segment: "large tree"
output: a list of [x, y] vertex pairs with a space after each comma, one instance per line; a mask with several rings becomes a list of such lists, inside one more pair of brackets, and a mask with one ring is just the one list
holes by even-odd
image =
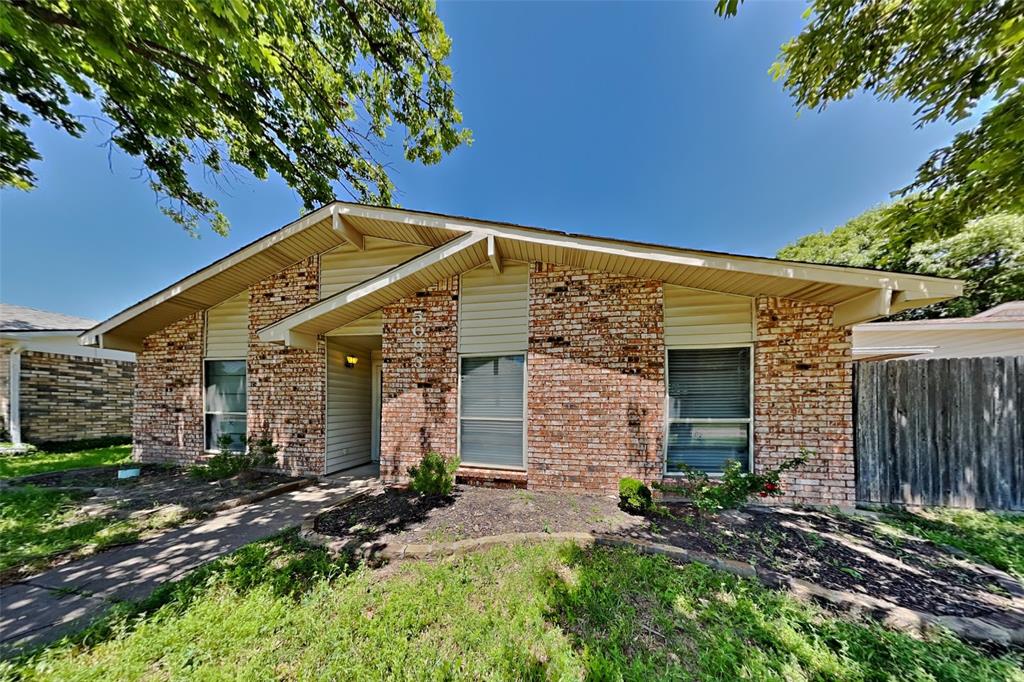
[[37, 181], [30, 164], [41, 158], [28, 129], [34, 115], [76, 138], [84, 134], [86, 122], [71, 110], [73, 96], [98, 100], [110, 144], [139, 159], [167, 214], [194, 234], [206, 221], [221, 234], [229, 227], [216, 201], [197, 188], [194, 178], [199, 173], [218, 181], [239, 166], [262, 179], [275, 170], [309, 207], [334, 199], [336, 184], [361, 201], [391, 203], [392, 185], [381, 152], [392, 123], [403, 127], [405, 158], [431, 164], [470, 138], [455, 104], [447, 58], [451, 43], [429, 0], [0, 0], [0, 185], [31, 189]]
[[[920, 238], [930, 233], [953, 234], [970, 220], [999, 212], [1024, 213], [1024, 8], [1019, 0], [812, 0], [805, 16], [808, 21], [802, 32], [784, 45], [771, 71], [801, 108], [820, 110], [863, 89], [887, 100], [908, 99], [917, 105], [918, 126], [942, 119], [956, 123], [973, 114], [984, 101], [986, 107], [976, 126], [956, 135], [950, 144], [937, 150], [919, 167], [914, 183], [895, 192], [909, 198], [885, 214], [888, 227], [901, 226], [895, 237], [901, 240]], [[718, 0], [717, 12], [724, 16], [735, 15], [741, 0]]]
[[917, 241], [905, 249], [892, 249], [888, 215], [902, 207], [895, 205], [870, 210], [831, 231], [810, 234], [779, 250], [778, 256], [785, 259], [864, 267], [880, 267], [966, 280], [964, 296], [943, 303], [902, 313], [899, 319], [970, 316], [1004, 302], [1024, 299], [1024, 214], [997, 214], [971, 221], [958, 233]]

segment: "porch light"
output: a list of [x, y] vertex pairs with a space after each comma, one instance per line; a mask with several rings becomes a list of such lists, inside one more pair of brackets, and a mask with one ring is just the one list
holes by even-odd
[[345, 358], [345, 367], [350, 368], [355, 367], [358, 362], [358, 357], [351, 355], [347, 355]]

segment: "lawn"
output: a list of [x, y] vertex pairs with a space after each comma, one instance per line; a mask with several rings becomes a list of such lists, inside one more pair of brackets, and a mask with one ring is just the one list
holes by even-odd
[[29, 571], [46, 567], [56, 554], [73, 551], [82, 555], [113, 545], [136, 541], [144, 532], [178, 524], [182, 519], [180, 511], [170, 510], [135, 518], [118, 518], [106, 513], [92, 513], [86, 504], [91, 495], [87, 492], [50, 489], [32, 486], [0, 489], [0, 572], [19, 567]]
[[0, 669], [0, 675], [42, 680], [223, 679], [697, 679], [720, 680], [1024, 680], [1019, 657], [988, 655], [946, 636], [916, 640], [872, 623], [843, 620], [754, 583], [696, 565], [676, 566], [664, 559], [604, 548], [582, 549], [553, 542], [495, 549], [437, 563], [405, 562], [376, 571], [339, 562], [287, 535], [247, 547], [155, 593], [144, 605], [121, 605], [115, 614], [86, 633]]
[[901, 513], [882, 516], [883, 522], [939, 544], [955, 547], [991, 565], [1014, 574], [1024, 580], [1024, 515], [953, 509], [930, 509], [917, 513]]
[[11, 478], [40, 473], [98, 466], [122, 464], [131, 461], [132, 445], [119, 445], [64, 453], [52, 453], [40, 452], [29, 455], [14, 455], [0, 457], [0, 478]]

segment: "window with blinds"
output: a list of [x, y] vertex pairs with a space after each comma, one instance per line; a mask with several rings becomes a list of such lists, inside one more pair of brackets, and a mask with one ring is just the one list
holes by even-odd
[[205, 365], [205, 390], [204, 394], [206, 445], [207, 450], [216, 450], [220, 448], [218, 440], [221, 435], [231, 436], [231, 450], [244, 450], [244, 437], [246, 433], [246, 360], [206, 360]]
[[523, 355], [501, 355], [503, 356], [461, 357], [460, 416], [460, 458], [463, 463], [476, 466], [524, 468], [524, 397], [525, 359]]
[[668, 473], [681, 472], [684, 465], [710, 473], [723, 472], [726, 460], [736, 460], [745, 470], [749, 467], [751, 424], [751, 347], [668, 349], [668, 426], [666, 468]]

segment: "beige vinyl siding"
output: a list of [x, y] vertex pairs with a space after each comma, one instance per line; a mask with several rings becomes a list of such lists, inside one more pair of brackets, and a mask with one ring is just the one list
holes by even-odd
[[665, 284], [664, 289], [664, 333], [666, 346], [704, 345], [746, 343], [753, 341], [753, 298], [696, 290]]
[[207, 310], [206, 339], [206, 359], [243, 359], [247, 357], [249, 335], [248, 324], [248, 306], [249, 294], [247, 290]]
[[368, 236], [365, 240], [366, 251], [358, 251], [350, 244], [343, 245], [322, 254], [320, 261], [321, 273], [321, 286], [320, 297], [324, 298], [354, 286], [413, 258], [429, 250], [428, 246], [407, 244]]
[[344, 325], [326, 333], [327, 336], [379, 335], [382, 335], [382, 314], [379, 310], [348, 324]]
[[460, 286], [459, 338], [459, 352], [472, 354], [491, 353], [496, 354], [525, 351], [528, 344], [528, 290], [529, 266], [523, 263], [505, 262], [502, 273], [496, 273], [489, 264], [462, 274]]
[[[371, 357], [368, 351], [347, 346], [342, 340], [331, 338], [327, 343], [326, 473], [329, 473], [369, 462], [371, 455], [372, 390], [371, 379]], [[346, 355], [352, 355], [358, 358], [357, 366], [349, 368], [344, 365]]]

